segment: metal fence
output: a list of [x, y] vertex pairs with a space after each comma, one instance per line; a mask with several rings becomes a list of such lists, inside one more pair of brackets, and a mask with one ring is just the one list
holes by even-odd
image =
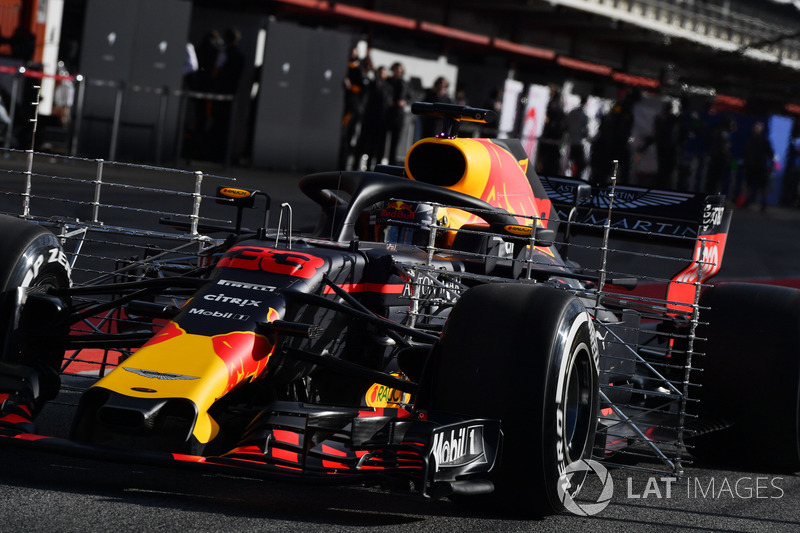
[[[116, 160], [119, 146], [119, 133], [123, 125], [122, 116], [126, 100], [133, 93], [158, 95], [159, 101], [157, 118], [152, 126], [154, 131], [154, 151], [151, 158], [158, 165], [167, 160], [179, 160], [183, 149], [183, 138], [188, 102], [230, 102], [232, 106], [236, 106], [234, 94], [210, 93], [164, 87], [151, 87], [111, 80], [88, 79], [81, 75], [51, 75], [22, 67], [0, 66], [0, 76], [11, 76], [8, 102], [3, 102], [7, 109], [9, 122], [2, 140], [2, 148], [28, 148], [35, 140], [27, 138], [15, 138], [14, 132], [20, 130], [26, 120], [42, 119], [35, 112], [36, 101], [32, 102], [26, 101], [26, 83], [36, 83], [44, 78], [52, 78], [58, 83], [69, 83], [74, 85], [74, 97], [59, 120], [39, 121], [43, 126], [37, 131], [36, 148], [55, 151], [63, 155], [76, 156], [80, 153], [81, 129], [86, 118], [84, 107], [87, 86], [104, 88], [114, 92], [114, 106], [111, 121], [111, 132], [105, 154], [108, 160]], [[178, 119], [174, 142], [167, 143], [167, 109], [174, 105], [178, 105]], [[228, 136], [224, 152], [224, 162], [226, 167], [230, 165], [232, 148], [232, 136]], [[174, 145], [173, 153], [164, 153], [164, 146]], [[235, 110], [230, 113], [231, 123], [235, 115]], [[229, 131], [232, 124], [228, 124]]]

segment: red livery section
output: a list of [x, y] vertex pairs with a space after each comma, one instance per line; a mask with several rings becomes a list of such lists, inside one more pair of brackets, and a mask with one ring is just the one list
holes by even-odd
[[229, 371], [229, 379], [226, 391], [230, 390], [243, 381], [258, 378], [266, 368], [274, 347], [267, 339], [252, 332], [235, 332], [229, 334], [214, 336], [212, 340], [215, 353], [225, 362]]
[[[348, 293], [361, 293], [365, 292], [370, 293], [393, 294], [403, 294], [406, 288], [406, 284], [391, 284], [369, 283], [353, 283], [351, 284], [341, 284], [340, 287]], [[331, 288], [326, 286], [324, 290], [324, 294], [335, 294], [335, 291]]]
[[668, 286], [666, 299], [670, 302], [680, 302], [688, 304], [688, 306], [680, 305], [673, 303], [667, 303], [670, 309], [681, 311], [691, 311], [691, 306], [694, 302], [696, 290], [695, 284], [703, 284], [720, 271], [727, 238], [727, 232], [713, 235], [703, 236], [698, 239], [693, 255], [692, 262], [687, 268], [674, 277]]
[[238, 269], [255, 270], [309, 279], [313, 277], [325, 263], [322, 258], [308, 254], [298, 252], [248, 246], [238, 246], [232, 248], [219, 263], [219, 267], [229, 267]]
[[[535, 217], [541, 217], [541, 223], [546, 228], [552, 207], [550, 200], [546, 198], [536, 198], [525, 175], [527, 164], [523, 165], [512, 156], [507, 150], [487, 139], [481, 139], [477, 141], [485, 146], [489, 153], [492, 161], [485, 189], [480, 194], [479, 198], [493, 205], [504, 208], [510, 213]], [[532, 220], [519, 217], [519, 222], [524, 225], [530, 225]], [[515, 171], [510, 170], [516, 167]], [[512, 177], [517, 179], [508, 179]]]
[[169, 322], [156, 333], [144, 346], [152, 346], [167, 341], [186, 333], [176, 322]]
[[377, 428], [390, 426], [400, 419], [408, 420], [412, 415], [408, 410], [392, 408], [375, 408], [349, 411], [349, 420], [344, 418], [341, 426], [317, 426], [311, 417], [286, 417], [284, 413], [275, 413], [274, 422], [293, 425], [296, 429], [286, 429], [279, 427], [267, 427], [257, 433], [260, 444], [244, 443], [225, 455], [225, 459], [258, 463], [269, 469], [297, 471], [327, 475], [355, 475], [366, 472], [391, 472], [410, 471], [411, 477], [419, 477], [424, 471], [427, 451], [426, 442], [419, 442], [411, 438], [403, 438], [391, 443], [374, 438], [371, 443], [357, 444], [350, 442], [360, 419], [369, 420], [368, 424]]

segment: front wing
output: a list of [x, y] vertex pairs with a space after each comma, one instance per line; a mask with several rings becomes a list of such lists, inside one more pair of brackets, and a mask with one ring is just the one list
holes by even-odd
[[114, 448], [85, 444], [64, 438], [22, 433], [0, 427], [0, 446], [25, 446], [44, 451], [130, 464], [181, 466], [274, 479], [322, 484], [350, 484], [383, 485], [394, 491], [418, 493], [425, 497], [441, 498], [452, 494], [478, 494], [491, 492], [494, 488], [486, 476], [494, 469], [502, 442], [500, 420], [455, 418], [451, 415], [412, 412], [395, 408], [352, 408], [328, 407], [291, 402], [276, 402], [252, 422], [239, 446], [219, 456], [203, 456]]

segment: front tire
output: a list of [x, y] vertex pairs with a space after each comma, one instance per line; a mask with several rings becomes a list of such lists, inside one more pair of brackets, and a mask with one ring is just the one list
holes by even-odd
[[35, 290], [42, 291], [50, 287], [59, 287], [68, 285], [70, 281], [70, 269], [58, 238], [51, 232], [37, 224], [10, 216], [0, 215], [0, 249], [3, 253], [0, 259], [0, 293], [4, 296], [20, 287], [31, 288]]
[[439, 345], [432, 356], [428, 386], [430, 409], [473, 417], [497, 418], [501, 420], [503, 442], [501, 460], [491, 476], [496, 491], [482, 502], [489, 508], [505, 511], [532, 510], [538, 516], [564, 510], [564, 489], [571, 496], [579, 491], [581, 480], [578, 473], [568, 480], [560, 475], [570, 463], [591, 457], [597, 418], [598, 394], [598, 352], [591, 318], [579, 300], [567, 291], [535, 285], [504, 284], [480, 286], [465, 292], [451, 313]]
[[70, 286], [70, 268], [58, 238], [52, 232], [34, 223], [13, 217], [0, 215], [0, 249], [3, 253], [0, 257], [0, 346], [2, 350], [0, 361], [13, 365], [19, 365], [34, 369], [38, 376], [40, 388], [40, 399], [45, 400], [55, 395], [60, 385], [58, 369], [64, 352], [52, 347], [48, 344], [64, 332], [56, 331], [47, 324], [46, 313], [34, 313], [32, 319], [38, 321], [42, 333], [35, 336], [40, 349], [24, 351], [18, 334], [21, 318], [19, 313], [21, 303], [27, 292], [45, 292], [52, 289]]

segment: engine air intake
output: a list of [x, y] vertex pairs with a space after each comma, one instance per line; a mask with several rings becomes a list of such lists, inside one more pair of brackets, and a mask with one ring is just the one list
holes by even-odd
[[450, 144], [432, 142], [428, 143], [422, 142], [413, 147], [407, 157], [407, 166], [408, 174], [415, 180], [445, 187], [451, 187], [457, 184], [464, 176], [467, 167], [467, 163], [464, 155], [460, 149]]

